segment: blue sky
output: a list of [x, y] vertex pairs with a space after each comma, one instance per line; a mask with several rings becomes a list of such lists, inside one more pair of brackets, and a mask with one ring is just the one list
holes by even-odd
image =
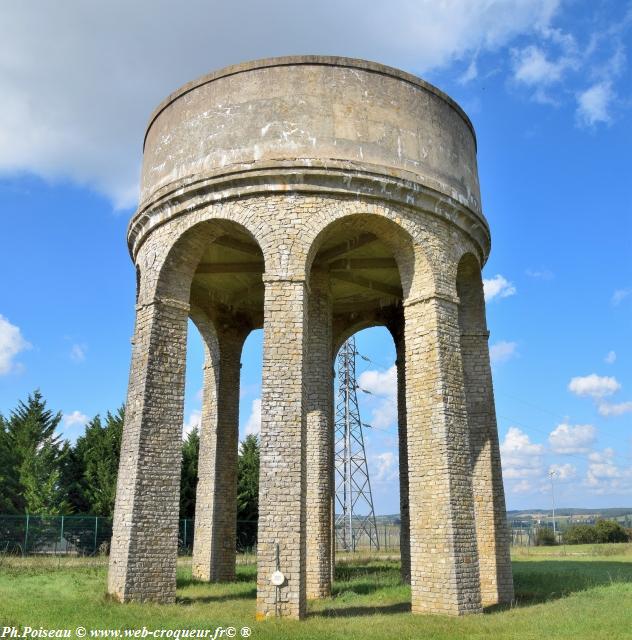
[[[630, 150], [632, 146], [631, 2], [536, 0], [417, 2], [395, 0], [383, 8], [359, 2], [193, 2], [178, 15], [168, 2], [67, 3], [61, 8], [28, 1], [0, 7], [0, 401], [3, 415], [39, 386], [52, 408], [64, 412], [63, 433], [74, 440], [88, 417], [118, 407], [125, 398], [133, 323], [134, 273], [125, 242], [126, 224], [136, 205], [141, 145], [147, 116], [164, 96], [191, 78], [224, 65], [258, 57], [304, 53], [343, 55], [372, 59], [421, 75], [453, 96], [469, 114], [477, 131], [484, 211], [492, 228], [493, 249], [485, 272], [496, 400], [508, 506], [515, 509], [549, 505], [548, 470], [557, 470], [557, 503], [569, 507], [632, 506], [632, 210]], [[375, 426], [366, 439], [378, 513], [398, 511], [393, 344], [382, 328], [358, 334], [358, 349], [372, 360], [360, 362], [361, 384], [374, 395], [361, 394], [363, 418]], [[249, 337], [243, 355], [241, 431], [256, 429], [260, 391], [261, 331]], [[190, 332], [185, 424], [194, 425], [200, 405], [202, 348], [194, 329]]]

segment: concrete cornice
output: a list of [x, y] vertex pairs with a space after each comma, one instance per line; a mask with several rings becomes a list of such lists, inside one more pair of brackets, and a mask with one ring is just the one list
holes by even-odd
[[190, 212], [213, 204], [267, 194], [298, 194], [343, 197], [375, 201], [403, 206], [421, 213], [433, 215], [459, 228], [475, 241], [480, 250], [480, 262], [484, 263], [489, 253], [491, 241], [489, 227], [483, 215], [473, 210], [467, 204], [445, 194], [447, 187], [428, 179], [429, 184], [422, 184], [412, 178], [419, 178], [415, 174], [373, 165], [344, 161], [283, 160], [245, 165], [234, 165], [213, 173], [189, 177], [169, 184], [154, 193], [149, 201], [143, 202], [130, 221], [128, 228], [128, 244], [133, 261], [147, 236], [155, 229], [173, 219]]

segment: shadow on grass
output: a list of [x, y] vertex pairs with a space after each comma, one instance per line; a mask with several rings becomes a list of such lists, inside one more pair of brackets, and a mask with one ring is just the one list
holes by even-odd
[[210, 604], [224, 602], [234, 600], [241, 600], [250, 599], [254, 600], [256, 597], [256, 586], [251, 589], [240, 591], [234, 593], [218, 595], [183, 596], [178, 596], [176, 599], [177, 604], [189, 605], [198, 604]]
[[[515, 601], [511, 604], [496, 605], [484, 608], [486, 613], [498, 612], [514, 607], [526, 607], [567, 597], [600, 586], [615, 584], [632, 584], [632, 563], [623, 561], [549, 560], [514, 560], [512, 564], [514, 573]], [[335, 601], [344, 596], [367, 596], [384, 590], [401, 587], [399, 580], [399, 566], [392, 563], [368, 563], [364, 564], [344, 564], [336, 567], [336, 583], [332, 590], [333, 602], [323, 604], [325, 608], [309, 612], [309, 617], [348, 617], [395, 614], [409, 612], [411, 608], [410, 601], [402, 601], [402, 592], [392, 594], [396, 602], [386, 605], [375, 605]], [[178, 597], [178, 602], [183, 604], [206, 603], [219, 603], [232, 600], [248, 600], [256, 598], [256, 571], [254, 567], [243, 567], [238, 570], [236, 580], [232, 583], [236, 588], [234, 593], [202, 594], [198, 596], [186, 594]], [[205, 585], [189, 576], [180, 576], [177, 583], [179, 588]]]
[[513, 607], [525, 607], [567, 597], [573, 594], [601, 586], [615, 584], [632, 583], [632, 563], [611, 561], [576, 561], [571, 560], [541, 561], [526, 561], [514, 560], [512, 563], [514, 576], [515, 600], [511, 605], [505, 604], [486, 607], [485, 612], [501, 611]]
[[389, 605], [379, 606], [355, 606], [335, 608], [333, 607], [317, 611], [310, 612], [307, 617], [346, 617], [369, 616], [383, 614], [394, 614], [410, 612], [411, 608], [410, 602], [400, 602]]

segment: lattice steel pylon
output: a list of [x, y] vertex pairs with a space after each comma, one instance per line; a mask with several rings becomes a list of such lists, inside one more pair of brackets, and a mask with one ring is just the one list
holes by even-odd
[[338, 388], [335, 412], [335, 486], [336, 506], [335, 529], [337, 542], [342, 549], [354, 552], [359, 538], [363, 533], [367, 535], [370, 546], [379, 549], [379, 543], [364, 443], [363, 433], [357, 396], [357, 386], [355, 368], [356, 349], [355, 340], [352, 336], [342, 346], [337, 357], [336, 370], [338, 381]]

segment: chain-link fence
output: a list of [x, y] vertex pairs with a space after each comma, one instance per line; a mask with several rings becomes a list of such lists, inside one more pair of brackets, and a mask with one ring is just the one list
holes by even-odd
[[[108, 518], [83, 515], [58, 516], [0, 515], [0, 554], [21, 555], [45, 554], [52, 555], [73, 555], [88, 556], [108, 553], [112, 531], [112, 520]], [[377, 521], [377, 536], [372, 538], [364, 531], [354, 531], [351, 537], [346, 531], [344, 536], [341, 528], [336, 528], [336, 548], [337, 552], [352, 551], [378, 551], [400, 553], [400, 524], [391, 520]], [[538, 528], [553, 526], [549, 523], [525, 522], [511, 522], [511, 545], [516, 546], [536, 546]], [[253, 551], [256, 547], [257, 535], [257, 522], [238, 520], [237, 525], [236, 549], [241, 552]], [[179, 524], [178, 549], [180, 554], [188, 556], [193, 550], [194, 519], [180, 519]], [[557, 542], [561, 542], [560, 527], [557, 532]]]
[[[108, 553], [112, 531], [112, 522], [110, 518], [83, 515], [53, 516], [13, 515], [0, 515], [0, 554], [19, 555], [69, 555], [90, 556]], [[239, 551], [250, 551], [256, 544], [257, 522], [239, 520], [236, 543]], [[179, 524], [178, 549], [180, 554], [186, 555], [191, 553], [193, 547], [194, 521], [190, 519], [180, 519]]]

